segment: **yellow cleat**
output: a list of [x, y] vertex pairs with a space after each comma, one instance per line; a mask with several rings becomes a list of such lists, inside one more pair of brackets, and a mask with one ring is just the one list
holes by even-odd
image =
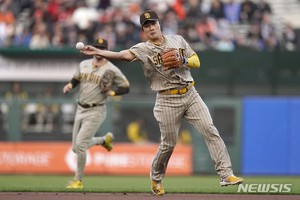
[[223, 188], [223, 186], [232, 185], [238, 185], [244, 182], [243, 178], [237, 177], [233, 175], [229, 176], [229, 177], [225, 179], [221, 179], [220, 183]]
[[152, 181], [151, 189], [153, 193], [154, 194], [160, 196], [164, 195], [164, 190], [162, 184], [162, 182], [158, 183], [156, 183]]
[[105, 137], [105, 143], [102, 145], [108, 150], [106, 151], [111, 151], [113, 147], [113, 143], [112, 142], [113, 138], [114, 138], [112, 133], [110, 132], [106, 134]]
[[78, 189], [82, 189], [83, 187], [82, 182], [76, 179], [73, 179], [73, 182], [72, 180], [66, 188]]

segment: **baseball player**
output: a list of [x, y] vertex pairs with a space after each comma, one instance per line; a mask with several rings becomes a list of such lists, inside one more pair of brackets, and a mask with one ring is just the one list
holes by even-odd
[[154, 109], [154, 115], [159, 124], [161, 135], [161, 142], [151, 167], [150, 175], [152, 192], [156, 195], [164, 195], [164, 190], [162, 184], [162, 180], [164, 177], [168, 163], [178, 139], [178, 134], [182, 118], [184, 118], [196, 128], [201, 133], [205, 140], [209, 150], [212, 159], [215, 165], [215, 168], [221, 179], [220, 184], [223, 186], [239, 184], [243, 182], [242, 178], [234, 176], [231, 165], [231, 161], [224, 143], [213, 123], [209, 110], [196, 90], [194, 86], [194, 81], [191, 75], [190, 68], [200, 68], [200, 63], [199, 58], [182, 36], [177, 35], [173, 36], [166, 36], [162, 35], [158, 16], [155, 11], [150, 10], [140, 14], [140, 21], [141, 27], [149, 41], [135, 45], [129, 49], [118, 52], [104, 51], [99, 50], [90, 46], [86, 46], [81, 52], [86, 55], [99, 55], [108, 59], [123, 60], [131, 62], [138, 61], [142, 63], [144, 73], [150, 84], [151, 89], [157, 92], [156, 101]]
[[[94, 55], [92, 59], [85, 60], [80, 63], [70, 83], [64, 86], [63, 93], [67, 93], [79, 84], [80, 85], [77, 109], [74, 123], [72, 139], [72, 148], [77, 156], [77, 169], [74, 178], [66, 188], [83, 188], [82, 181], [86, 160], [86, 150], [95, 145], [101, 145], [109, 151], [113, 148], [113, 133], [108, 133], [103, 137], [94, 137], [101, 124], [102, 124], [106, 117], [106, 100], [108, 96], [121, 95], [129, 92], [129, 83], [127, 79], [124, 75], [118, 68], [105, 58], [100, 55]], [[106, 40], [99, 38], [92, 45], [97, 49], [103, 51], [107, 51], [108, 44]], [[112, 90], [112, 84], [116, 86], [117, 90]], [[108, 83], [109, 86], [105, 85], [104, 80], [112, 83]]]

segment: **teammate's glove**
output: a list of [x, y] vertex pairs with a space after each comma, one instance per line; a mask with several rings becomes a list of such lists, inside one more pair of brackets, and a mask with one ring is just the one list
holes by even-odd
[[164, 51], [160, 52], [160, 55], [164, 64], [165, 70], [166, 70], [178, 67], [186, 63], [187, 59], [180, 54], [176, 49], [169, 49], [167, 50], [162, 50]]
[[113, 84], [114, 75], [115, 75], [113, 71], [108, 69], [109, 70], [106, 70], [102, 77], [100, 82], [101, 92], [104, 93], [105, 93], [110, 90]]

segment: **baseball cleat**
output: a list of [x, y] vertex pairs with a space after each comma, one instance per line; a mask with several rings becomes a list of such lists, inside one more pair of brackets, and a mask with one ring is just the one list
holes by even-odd
[[78, 189], [82, 189], [83, 187], [82, 182], [76, 179], [73, 179], [66, 188]]
[[153, 193], [154, 194], [160, 196], [164, 195], [164, 188], [163, 190], [162, 182], [158, 183], [156, 183], [152, 181], [150, 182], [152, 182], [151, 189]]
[[114, 138], [113, 134], [110, 132], [108, 133], [104, 136], [105, 138], [105, 143], [102, 145], [108, 150], [106, 151], [111, 151], [113, 147], [113, 145], [112, 141]]
[[225, 179], [221, 179], [220, 183], [223, 188], [223, 186], [234, 185], [238, 185], [242, 183], [243, 183], [244, 179], [243, 181], [243, 178], [237, 177], [233, 175], [229, 176], [229, 177]]

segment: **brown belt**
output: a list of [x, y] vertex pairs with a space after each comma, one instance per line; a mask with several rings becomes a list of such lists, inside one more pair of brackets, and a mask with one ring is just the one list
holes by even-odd
[[104, 104], [94, 104], [90, 105], [86, 104], [82, 104], [78, 102], [77, 101], [78, 105], [79, 105], [84, 108], [90, 108], [100, 106]]
[[193, 81], [190, 85], [189, 87], [189, 85], [186, 87], [182, 89], [177, 89], [169, 90], [169, 93], [168, 90], [161, 91], [161, 94], [183, 94], [187, 92], [190, 88], [191, 85], [191, 87], [194, 86], [195, 82]]

